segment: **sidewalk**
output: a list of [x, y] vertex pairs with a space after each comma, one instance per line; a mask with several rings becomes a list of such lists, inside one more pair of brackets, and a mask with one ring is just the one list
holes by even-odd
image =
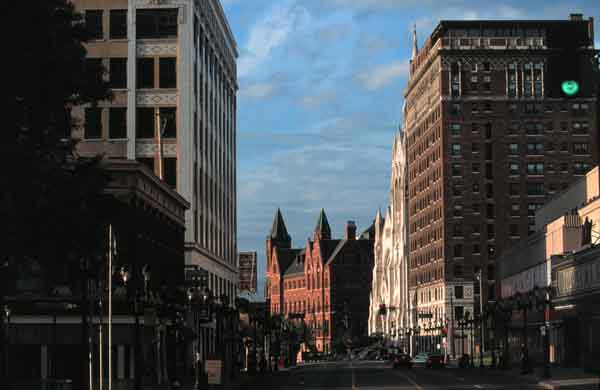
[[543, 379], [543, 367], [535, 367], [533, 374], [522, 375], [520, 368], [512, 368], [508, 370], [503, 370], [497, 369], [496, 372], [515, 377], [520, 377], [528, 380], [532, 382], [537, 382], [537, 388], [542, 389], [555, 390], [559, 389], [576, 390], [600, 390], [600, 380], [597, 374], [590, 373], [578, 368], [569, 368], [552, 366], [550, 370], [551, 378]]

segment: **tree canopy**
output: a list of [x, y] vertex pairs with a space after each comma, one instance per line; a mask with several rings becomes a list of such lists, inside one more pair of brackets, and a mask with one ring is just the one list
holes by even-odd
[[0, 176], [0, 233], [5, 242], [3, 256], [14, 261], [30, 258], [42, 263], [47, 262], [57, 264], [66, 259], [66, 253], [74, 252], [79, 256], [84, 255], [92, 248], [96, 230], [103, 214], [100, 192], [107, 179], [97, 165], [99, 158], [85, 159], [77, 156], [71, 134], [74, 127], [80, 125], [71, 118], [71, 108], [77, 105], [94, 104], [111, 96], [106, 82], [102, 80], [103, 68], [87, 63], [85, 44], [88, 36], [82, 16], [76, 12], [73, 5], [65, 0], [5, 1], [2, 7], [3, 27], [9, 31], [10, 60], [5, 62], [7, 77], [2, 90], [4, 103], [3, 118], [3, 139], [0, 145], [0, 159], [3, 172]]

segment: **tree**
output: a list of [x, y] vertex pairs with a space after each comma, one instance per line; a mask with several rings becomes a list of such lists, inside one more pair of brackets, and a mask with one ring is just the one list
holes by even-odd
[[89, 254], [95, 244], [98, 222], [103, 216], [101, 189], [108, 181], [98, 166], [100, 158], [86, 159], [77, 156], [71, 134], [74, 127], [80, 125], [71, 118], [71, 107], [110, 98], [109, 89], [101, 76], [104, 69], [86, 62], [86, 50], [84, 46], [88, 36], [82, 16], [75, 12], [73, 5], [65, 0], [5, 1], [2, 12], [3, 24], [10, 32], [10, 61], [6, 62], [8, 77], [2, 89], [4, 103], [3, 118], [3, 140], [0, 146], [0, 159], [2, 170], [0, 177], [0, 214], [1, 222], [0, 235], [5, 238], [2, 255], [17, 261], [32, 259], [40, 263], [53, 263], [48, 269], [60, 269], [67, 257], [67, 253]]

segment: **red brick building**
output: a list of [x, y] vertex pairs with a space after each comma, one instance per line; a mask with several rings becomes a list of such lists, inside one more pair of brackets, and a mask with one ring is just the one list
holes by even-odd
[[367, 334], [369, 299], [373, 262], [373, 243], [372, 226], [359, 237], [356, 236], [356, 224], [352, 221], [347, 222], [345, 239], [332, 239], [330, 227], [325, 213], [322, 209], [311, 239], [306, 240], [304, 248], [292, 248], [291, 238], [288, 233], [279, 208], [275, 215], [271, 231], [266, 241], [267, 268], [266, 272], [267, 280], [265, 291], [266, 297], [269, 301], [271, 313], [287, 315], [294, 314], [301, 316], [312, 337], [311, 343], [321, 352], [330, 352], [334, 341], [349, 337], [356, 338]]

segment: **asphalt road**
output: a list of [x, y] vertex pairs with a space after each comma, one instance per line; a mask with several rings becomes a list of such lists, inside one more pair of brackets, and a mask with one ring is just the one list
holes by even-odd
[[393, 369], [389, 364], [377, 362], [345, 362], [329, 362], [298, 367], [288, 371], [266, 376], [255, 385], [246, 387], [247, 389], [308, 390], [330, 389], [347, 390], [390, 390], [461, 389], [509, 389], [513, 390], [526, 389], [537, 389], [537, 384], [518, 376], [512, 377], [502, 372], [486, 369], [461, 369], [457, 368], [429, 369], [418, 367], [411, 369]]

